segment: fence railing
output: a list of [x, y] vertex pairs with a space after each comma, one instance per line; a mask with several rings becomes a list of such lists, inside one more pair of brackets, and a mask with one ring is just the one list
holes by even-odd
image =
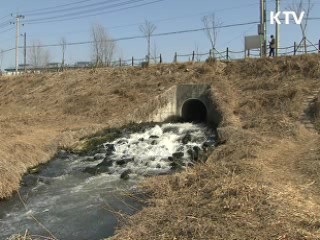
[[[228, 47], [224, 50], [220, 51], [216, 49], [212, 49], [207, 52], [192, 51], [191, 53], [179, 54], [176, 51], [172, 57], [172, 62], [176, 63], [181, 62], [203, 62], [211, 60], [224, 61], [231, 61], [238, 60], [246, 58], [260, 58], [261, 56], [260, 49], [244, 50], [240, 51], [236, 51], [230, 50]], [[158, 54], [160, 55], [151, 57], [149, 61], [147, 57], [143, 58], [135, 58], [125, 59], [119, 58], [119, 60], [113, 61], [106, 65], [100, 67], [143, 67], [149, 64], [159, 64], [163, 63], [163, 58], [162, 54]], [[305, 48], [301, 43], [297, 45], [296, 41], [292, 46], [278, 48], [278, 56], [291, 56], [305, 54], [320, 54], [320, 39], [319, 42], [315, 44], [308, 42]], [[63, 67], [43, 67], [41, 68], [28, 68], [27, 71], [60, 71]], [[88, 66], [64, 66], [64, 69], [94, 68], [94, 64]], [[6, 69], [6, 71], [11, 72], [15, 72], [15, 69]], [[19, 69], [20, 73], [24, 72], [24, 69]], [[266, 54], [262, 56], [268, 56], [268, 52]], [[165, 61], [168, 63], [169, 61]]]
[[[208, 60], [213, 59], [220, 61], [230, 61], [242, 59], [247, 58], [260, 58], [261, 56], [260, 49], [245, 50], [235, 51], [231, 50], [227, 47], [224, 51], [220, 51], [216, 49], [212, 49], [207, 52], [202, 52], [194, 51], [191, 53], [186, 53], [182, 54], [175, 52], [172, 58], [172, 62], [176, 63], [181, 62], [203, 62]], [[303, 45], [299, 45], [295, 42], [292, 46], [284, 47], [280, 47], [277, 49], [278, 53], [278, 56], [291, 56], [305, 54], [320, 53], [320, 41], [316, 44], [308, 43], [305, 50]], [[147, 57], [145, 58], [136, 59], [132, 57], [131, 59], [115, 61], [112, 64], [112, 66], [142, 66], [148, 63]], [[149, 62], [151, 64], [163, 63], [161, 54], [156, 57], [152, 57]], [[268, 56], [268, 50], [267, 52], [264, 56]]]

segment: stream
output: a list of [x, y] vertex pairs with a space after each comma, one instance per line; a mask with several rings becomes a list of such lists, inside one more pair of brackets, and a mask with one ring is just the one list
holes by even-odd
[[114, 235], [115, 229], [119, 224], [119, 212], [131, 215], [138, 211], [143, 207], [141, 203], [129, 197], [127, 193], [138, 193], [137, 186], [141, 181], [150, 176], [168, 174], [191, 167], [203, 158], [205, 152], [215, 144], [213, 132], [206, 125], [187, 123], [167, 123], [144, 128], [137, 132], [126, 131], [120, 138], [101, 144], [95, 153], [79, 155], [61, 151], [47, 164], [40, 167], [40, 171], [36, 171], [23, 177], [21, 190], [7, 201], [0, 201], [0, 239], [7, 239], [14, 234], [24, 234], [27, 229], [33, 235], [50, 236], [49, 231], [58, 239], [74, 240], [72, 239], [83, 240], [88, 239], [95, 240], [102, 239]]

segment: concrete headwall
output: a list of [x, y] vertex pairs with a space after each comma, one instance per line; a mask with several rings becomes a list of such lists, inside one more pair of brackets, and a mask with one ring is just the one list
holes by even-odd
[[208, 85], [178, 85], [172, 87], [165, 92], [149, 102], [144, 104], [132, 114], [132, 120], [136, 122], [141, 122], [145, 121], [152, 122], [162, 122], [172, 118], [188, 118], [184, 120], [193, 119], [197, 119], [197, 115], [203, 115], [204, 117], [203, 121], [209, 124], [217, 126], [221, 121], [221, 115], [218, 110], [217, 105], [214, 100], [213, 89]]
[[177, 91], [177, 86], [173, 86], [155, 99], [157, 108], [147, 117], [149, 117], [149, 121], [158, 122], [162, 122], [172, 117], [178, 116], [177, 115], [176, 111], [177, 105], [177, 101], [176, 97]]

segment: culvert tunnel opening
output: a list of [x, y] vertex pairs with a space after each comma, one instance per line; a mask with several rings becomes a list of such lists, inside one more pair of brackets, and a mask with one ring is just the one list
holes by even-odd
[[183, 103], [181, 115], [182, 113], [182, 119], [187, 122], [192, 122], [197, 123], [206, 122], [207, 118], [207, 109], [203, 102], [197, 99], [189, 99], [184, 104]]

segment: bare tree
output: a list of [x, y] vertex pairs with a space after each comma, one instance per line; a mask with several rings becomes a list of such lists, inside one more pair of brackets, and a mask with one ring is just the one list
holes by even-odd
[[93, 57], [95, 62], [95, 66], [97, 67], [105, 65], [109, 66], [113, 58], [115, 51], [116, 45], [114, 40], [108, 35], [106, 30], [102, 25], [98, 24], [94, 24], [91, 28], [91, 33], [93, 45], [92, 44], [93, 50]]
[[48, 49], [44, 49], [39, 41], [33, 41], [30, 48], [29, 49], [29, 60], [30, 64], [34, 67], [42, 67], [46, 66], [49, 62], [50, 57], [50, 53]]
[[62, 52], [62, 56], [61, 67], [62, 71], [64, 70], [65, 62], [65, 55], [67, 44], [65, 36], [64, 38], [63, 36], [60, 40], [60, 44]]
[[198, 43], [195, 43], [195, 60], [196, 62], [200, 62], [201, 60], [200, 52], [199, 51], [199, 47]]
[[140, 25], [139, 28], [140, 30], [144, 35], [147, 41], [148, 45], [147, 58], [148, 64], [150, 63], [151, 51], [151, 37], [153, 33], [156, 29], [156, 26], [152, 23], [147, 20], [145, 20], [144, 24]]
[[104, 52], [104, 64], [107, 66], [111, 66], [112, 61], [115, 53], [116, 47], [116, 42], [110, 39], [104, 42], [103, 54]]
[[153, 60], [156, 65], [157, 63], [158, 49], [156, 43], [157, 42], [154, 42], [152, 52], [153, 52], [151, 57], [152, 57]]
[[298, 0], [300, 1], [293, 0], [293, 1], [289, 8], [293, 11], [298, 15], [302, 14], [304, 11], [304, 17], [301, 24], [299, 25], [300, 27], [301, 32], [302, 36], [302, 39], [299, 45], [301, 45], [302, 42], [303, 44], [303, 45], [305, 53], [307, 53], [307, 31], [309, 16], [312, 9], [314, 5], [311, 1], [312, 0]]
[[212, 49], [215, 50], [217, 40], [219, 32], [219, 27], [221, 26], [221, 22], [216, 18], [215, 13], [211, 13], [213, 14], [205, 16], [202, 19], [203, 25], [204, 23], [204, 30], [210, 42], [211, 46]]

